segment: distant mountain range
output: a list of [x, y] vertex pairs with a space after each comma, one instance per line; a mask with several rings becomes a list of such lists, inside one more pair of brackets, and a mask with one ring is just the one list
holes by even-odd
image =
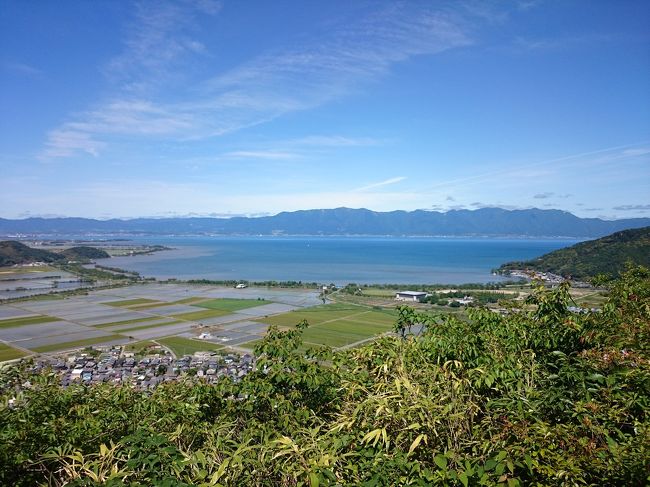
[[584, 279], [592, 277], [598, 274], [609, 274], [615, 277], [622, 272], [628, 262], [639, 265], [650, 267], [650, 227], [646, 227], [618, 232], [599, 239], [579, 243], [575, 245], [548, 253], [530, 261], [522, 262], [511, 262], [503, 265], [499, 268], [500, 272], [507, 273], [514, 270], [530, 270], [540, 272], [549, 272], [576, 279]]
[[441, 212], [417, 210], [409, 212], [405, 211], [377, 212], [364, 209], [339, 208], [335, 209], [306, 210], [280, 213], [274, 216], [221, 218], [148, 218], [99, 220], [82, 218], [31, 218], [16, 220], [0, 219], [0, 235], [82, 235], [87, 234], [158, 235], [351, 235], [402, 236], [506, 236], [595, 238], [625, 229], [642, 227], [650, 225], [650, 218], [639, 218], [608, 221], [595, 218], [580, 218], [566, 211], [533, 209], [519, 210], [507, 210], [495, 208]]

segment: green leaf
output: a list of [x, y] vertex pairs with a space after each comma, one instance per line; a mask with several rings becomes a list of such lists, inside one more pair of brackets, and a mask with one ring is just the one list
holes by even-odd
[[434, 461], [438, 467], [442, 470], [446, 471], [448, 463], [447, 458], [443, 455], [439, 454], [434, 456]]
[[469, 486], [468, 485], [468, 480], [469, 480], [467, 475], [465, 472], [461, 472], [458, 476], [459, 479], [465, 487]]

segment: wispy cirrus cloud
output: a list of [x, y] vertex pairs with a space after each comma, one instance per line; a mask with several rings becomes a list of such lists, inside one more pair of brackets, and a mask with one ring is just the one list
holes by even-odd
[[[570, 166], [577, 167], [582, 166], [592, 168], [599, 165], [618, 164], [622, 161], [635, 159], [644, 154], [636, 151], [635, 147], [642, 144], [647, 145], [646, 141], [583, 152], [540, 161], [517, 164], [473, 175], [438, 182], [421, 190], [424, 193], [436, 191], [442, 188], [462, 187], [471, 184], [485, 183], [487, 181], [498, 181], [502, 182], [510, 178], [519, 184], [525, 179], [537, 182], [536, 179], [546, 174], [538, 172], [544, 169], [547, 175], [554, 175], [560, 168], [565, 169]], [[570, 193], [560, 194], [549, 192], [535, 194], [536, 199], [543, 199], [554, 195], [564, 198], [574, 196]]]
[[294, 146], [309, 146], [332, 147], [361, 147], [378, 145], [385, 142], [376, 138], [368, 137], [353, 137], [337, 135], [313, 135], [300, 138], [292, 139], [283, 142], [287, 145]]
[[353, 190], [355, 192], [364, 192], [373, 189], [375, 189], [394, 184], [401, 182], [407, 178], [403, 176], [395, 177], [383, 181], [370, 184]]
[[[264, 123], [291, 112], [313, 108], [354, 92], [364, 84], [387, 73], [396, 64], [421, 55], [430, 55], [471, 43], [462, 18], [431, 5], [418, 6], [393, 4], [364, 18], [330, 29], [328, 34], [303, 43], [301, 47], [268, 52], [224, 72], [193, 69], [199, 60], [211, 55], [210, 50], [202, 41], [199, 19], [203, 16], [218, 14], [220, 3], [206, 1], [139, 3], [132, 25], [124, 43], [124, 52], [109, 63], [105, 70], [114, 87], [112, 94], [84, 112], [74, 116], [49, 133], [41, 158], [48, 159], [84, 154], [95, 154], [116, 138], [134, 140], [165, 137], [184, 142], [217, 136]], [[344, 137], [311, 138], [295, 143], [345, 146], [371, 144], [371, 140], [348, 139]], [[70, 135], [67, 139], [57, 136], [61, 131]], [[86, 140], [86, 145], [80, 144], [74, 140]]]
[[105, 143], [94, 139], [90, 133], [83, 131], [76, 130], [73, 128], [65, 125], [62, 127], [50, 132], [43, 155], [43, 158], [69, 157], [79, 152], [96, 157], [101, 149], [105, 148]]
[[153, 0], [146, 2], [140, 2], [135, 5], [133, 20], [129, 26], [123, 42], [124, 48], [122, 53], [110, 61], [104, 70], [108, 77], [119, 84], [122, 91], [148, 95], [150, 90], [181, 79], [180, 70], [173, 68], [188, 67], [187, 59], [197, 54], [206, 53], [206, 46], [195, 38], [197, 29], [196, 22], [200, 16], [217, 14], [222, 6], [221, 2], [214, 0], [189, 0], [181, 2], [171, 2], [164, 0]]
[[253, 159], [284, 160], [298, 158], [299, 154], [283, 151], [264, 150], [266, 151], [234, 151], [226, 153], [222, 156], [230, 158]]
[[39, 76], [43, 74], [41, 70], [35, 67], [25, 63], [9, 62], [2, 64], [2, 70], [6, 72], [30, 77]]

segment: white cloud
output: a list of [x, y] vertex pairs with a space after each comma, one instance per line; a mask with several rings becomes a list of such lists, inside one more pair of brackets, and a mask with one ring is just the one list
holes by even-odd
[[[195, 56], [205, 56], [206, 47], [196, 38], [198, 18], [206, 10], [214, 14], [219, 10], [217, 4], [201, 2], [160, 2], [139, 4], [130, 34], [126, 37], [124, 53], [108, 64], [107, 72], [116, 85], [113, 95], [80, 115], [73, 117], [50, 135], [62, 130], [69, 134], [70, 145], [49, 139], [42, 154], [44, 158], [67, 157], [88, 151], [74, 143], [75, 139], [101, 140], [105, 145], [112, 134], [125, 139], [167, 137], [182, 141], [218, 136], [269, 121], [290, 112], [312, 108], [353, 92], [366, 82], [384, 74], [395, 64], [416, 56], [433, 54], [470, 43], [459, 19], [428, 7], [393, 5], [353, 24], [332, 29], [327, 36], [305, 42], [300, 48], [266, 54], [248, 61], [227, 72], [196, 79]], [[295, 143], [341, 146], [372, 144], [372, 139], [351, 139], [335, 136], [315, 136]], [[93, 149], [94, 153], [104, 146], [98, 144]]]
[[396, 177], [392, 178], [379, 182], [374, 183], [358, 188], [352, 191], [358, 192], [362, 192], [367, 191], [371, 189], [375, 189], [400, 182], [407, 178], [403, 176], [399, 176], [401, 177]]
[[382, 141], [375, 138], [367, 137], [349, 137], [337, 135], [313, 135], [285, 141], [285, 144], [290, 145], [318, 146], [333, 147], [360, 147], [378, 145], [382, 143]]
[[631, 157], [644, 155], [649, 154], [650, 154], [650, 148], [636, 148], [634, 149], [628, 149], [623, 151], [622, 154], [625, 156], [631, 156]]
[[266, 151], [235, 151], [224, 154], [224, 157], [238, 158], [255, 159], [263, 159], [278, 160], [293, 159], [300, 156], [294, 153], [281, 151], [276, 151], [268, 150]]
[[48, 140], [45, 148], [41, 156], [42, 159], [48, 159], [60, 157], [69, 157], [79, 152], [91, 155], [96, 157], [101, 149], [106, 145], [103, 142], [95, 140], [91, 134], [72, 129], [65, 126], [60, 129], [54, 130], [48, 133]]

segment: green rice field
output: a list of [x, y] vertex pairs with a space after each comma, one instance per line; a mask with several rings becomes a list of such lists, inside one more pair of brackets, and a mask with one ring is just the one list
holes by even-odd
[[147, 322], [150, 321], [159, 320], [162, 318], [159, 316], [149, 316], [141, 318], [120, 321], [100, 324], [93, 327], [98, 328], [106, 328], [118, 325], [123, 325]]
[[183, 321], [177, 320], [167, 322], [150, 324], [146, 324], [142, 325], [123, 329], [119, 329], [119, 333], [125, 333], [140, 330], [152, 328], [162, 327], [175, 324], [181, 323]]
[[22, 326], [56, 321], [59, 319], [54, 317], [48, 316], [32, 316], [34, 317], [14, 318], [0, 320], [0, 328], [6, 328]]
[[100, 343], [116, 340], [122, 338], [126, 338], [121, 335], [111, 335], [107, 336], [97, 337], [61, 343], [48, 345], [34, 348], [31, 348], [34, 352], [43, 353], [61, 350], [65, 350], [93, 345]]
[[180, 304], [192, 304], [203, 301], [206, 301], [206, 298], [196, 297], [190, 297], [186, 298], [169, 302], [151, 300], [151, 303], [148, 303], [132, 305], [129, 308], [136, 311], [140, 310], [144, 310], [152, 308], [156, 308], [162, 306], [166, 306]]
[[12, 347], [2, 343], [0, 343], [0, 362], [20, 358], [27, 354], [21, 350]]
[[[336, 348], [352, 344], [391, 330], [396, 318], [396, 312], [392, 310], [376, 310], [365, 307], [345, 304], [336, 304], [315, 307], [310, 309], [295, 311], [262, 319], [257, 321], [282, 327], [292, 327], [302, 320], [307, 320], [310, 326], [303, 332], [303, 339], [305, 343], [317, 345], [324, 345]], [[250, 348], [255, 346], [248, 343], [245, 347]]]
[[201, 311], [181, 313], [179, 314], [171, 315], [173, 318], [177, 318], [182, 320], [193, 321], [226, 315], [230, 313], [227, 311], [215, 309], [205, 309]]
[[156, 342], [171, 349], [176, 356], [180, 357], [184, 355], [191, 355], [196, 352], [217, 350], [223, 348], [222, 346], [209, 342], [205, 341], [194, 340], [182, 337], [173, 336], [168, 338], [157, 339]]
[[219, 298], [221, 299], [213, 299], [194, 304], [193, 306], [202, 308], [232, 312], [257, 306], [269, 303], [262, 300], [236, 299]]
[[164, 304], [159, 301], [146, 298], [136, 298], [134, 299], [129, 299], [125, 300], [108, 302], [102, 303], [103, 304], [115, 307], [128, 307], [140, 305], [151, 305], [155, 304], [157, 306]]

